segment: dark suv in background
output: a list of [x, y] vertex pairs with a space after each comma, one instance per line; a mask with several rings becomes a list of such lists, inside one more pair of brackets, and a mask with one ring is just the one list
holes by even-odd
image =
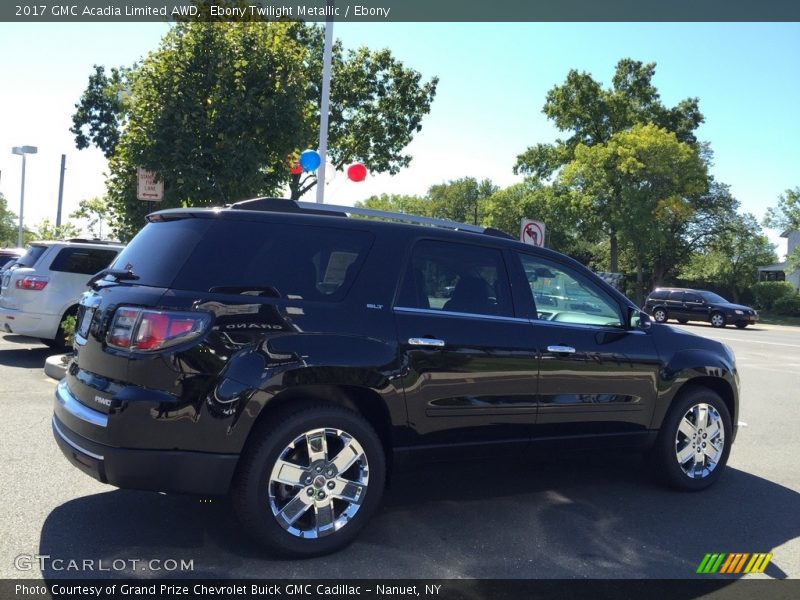
[[758, 321], [758, 315], [755, 310], [747, 306], [731, 303], [722, 297], [710, 291], [681, 288], [658, 288], [648, 295], [644, 307], [644, 311], [651, 315], [656, 322], [663, 323], [670, 319], [674, 319], [683, 324], [692, 321], [705, 321], [718, 328], [724, 327], [728, 324], [732, 324], [741, 329]]
[[108, 269], [94, 277], [80, 304], [74, 359], [57, 390], [52, 426], [56, 441], [74, 466], [100, 480], [120, 487], [210, 495], [230, 493], [245, 530], [266, 546], [287, 555], [307, 556], [330, 552], [353, 540], [379, 504], [388, 475], [403, 457], [497, 458], [544, 452], [553, 443], [570, 449], [614, 445], [646, 452], [665, 481], [683, 490], [699, 490], [713, 483], [723, 471], [737, 430], [739, 381], [732, 350], [718, 342], [665, 327], [651, 327], [649, 316], [579, 263], [553, 251], [522, 244], [501, 233], [467, 225], [395, 213], [258, 198], [221, 209], [179, 209], [158, 211]]

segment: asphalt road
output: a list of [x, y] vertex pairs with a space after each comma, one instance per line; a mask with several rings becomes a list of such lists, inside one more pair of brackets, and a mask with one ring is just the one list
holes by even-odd
[[[91, 480], [67, 463], [51, 438], [50, 423], [54, 382], [45, 377], [42, 368], [47, 349], [0, 333], [0, 447], [0, 578], [122, 576], [383, 578], [691, 578], [706, 552], [774, 552], [774, 557], [762, 578], [800, 578], [800, 473], [796, 458], [800, 428], [800, 328], [760, 326], [741, 331], [696, 325], [682, 328], [727, 342], [736, 352], [742, 380], [741, 427], [725, 476], [712, 489], [696, 494], [672, 492], [653, 480], [639, 456], [617, 453], [588, 454], [496, 464], [488, 462], [428, 467], [396, 477], [379, 512], [355, 544], [332, 556], [302, 561], [273, 560], [245, 538], [226, 501], [201, 502], [197, 498], [118, 490]], [[104, 565], [125, 566], [105, 572], [71, 569], [69, 563], [47, 563], [42, 570], [35, 555], [48, 555], [53, 559], [102, 560]], [[131, 560], [160, 560], [162, 571], [143, 571], [142, 562], [131, 568]], [[171, 561], [193, 561], [193, 571], [170, 571]]]

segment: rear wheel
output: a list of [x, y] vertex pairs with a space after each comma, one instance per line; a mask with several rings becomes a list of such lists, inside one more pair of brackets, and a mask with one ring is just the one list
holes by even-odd
[[712, 326], [718, 328], [725, 327], [726, 323], [725, 317], [722, 313], [718, 312], [711, 313], [710, 321]]
[[[65, 330], [65, 320], [70, 317], [77, 318], [78, 306], [73, 306], [64, 313], [58, 328], [55, 339], [50, 339], [40, 338], [41, 342], [52, 349], [61, 352], [67, 351], [70, 349], [71, 341], [67, 341], [68, 334]], [[74, 332], [75, 324], [73, 324], [70, 334], [70, 339]]]
[[667, 314], [665, 310], [661, 308], [657, 308], [653, 313], [654, 320], [658, 323], [665, 323], [667, 320]]
[[263, 435], [245, 454], [234, 485], [234, 505], [245, 530], [258, 542], [284, 556], [309, 557], [333, 552], [353, 541], [379, 505], [385, 482], [385, 456], [380, 440], [370, 425], [356, 413], [342, 407], [319, 405], [286, 415]]
[[732, 431], [731, 418], [727, 406], [717, 393], [707, 388], [695, 387], [688, 390], [677, 399], [665, 418], [651, 456], [664, 479], [673, 487], [686, 491], [699, 491], [713, 484], [725, 468], [730, 450]]

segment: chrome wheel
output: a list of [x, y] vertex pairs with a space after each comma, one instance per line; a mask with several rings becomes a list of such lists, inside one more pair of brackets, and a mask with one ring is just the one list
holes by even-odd
[[662, 309], [657, 309], [653, 314], [654, 320], [658, 323], [663, 323], [667, 321], [667, 316], [666, 312]]
[[722, 457], [725, 446], [725, 431], [724, 424], [719, 412], [710, 404], [700, 403], [691, 407], [683, 416], [679, 422], [675, 438], [675, 456], [680, 467], [686, 476], [693, 479], [702, 479], [708, 477], [714, 470]]
[[358, 512], [365, 497], [369, 480], [369, 471], [367, 458], [363, 448], [354, 437], [341, 429], [331, 428], [320, 428], [308, 431], [296, 437], [280, 454], [271, 471], [268, 490], [269, 504], [274, 516], [282, 528], [298, 538], [319, 538], [332, 534], [346, 525]]
[[711, 322], [712, 326], [717, 327], [725, 327], [725, 317], [719, 313], [715, 313], [711, 315]]

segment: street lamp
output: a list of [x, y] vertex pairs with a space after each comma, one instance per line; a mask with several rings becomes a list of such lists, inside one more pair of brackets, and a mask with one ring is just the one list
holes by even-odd
[[12, 152], [13, 154], [22, 156], [22, 175], [21, 182], [20, 205], [19, 219], [18, 238], [18, 247], [23, 247], [23, 217], [24, 201], [25, 183], [26, 161], [26, 154], [35, 154], [38, 152], [38, 148], [34, 146], [22, 146], [20, 147], [13, 147]]

